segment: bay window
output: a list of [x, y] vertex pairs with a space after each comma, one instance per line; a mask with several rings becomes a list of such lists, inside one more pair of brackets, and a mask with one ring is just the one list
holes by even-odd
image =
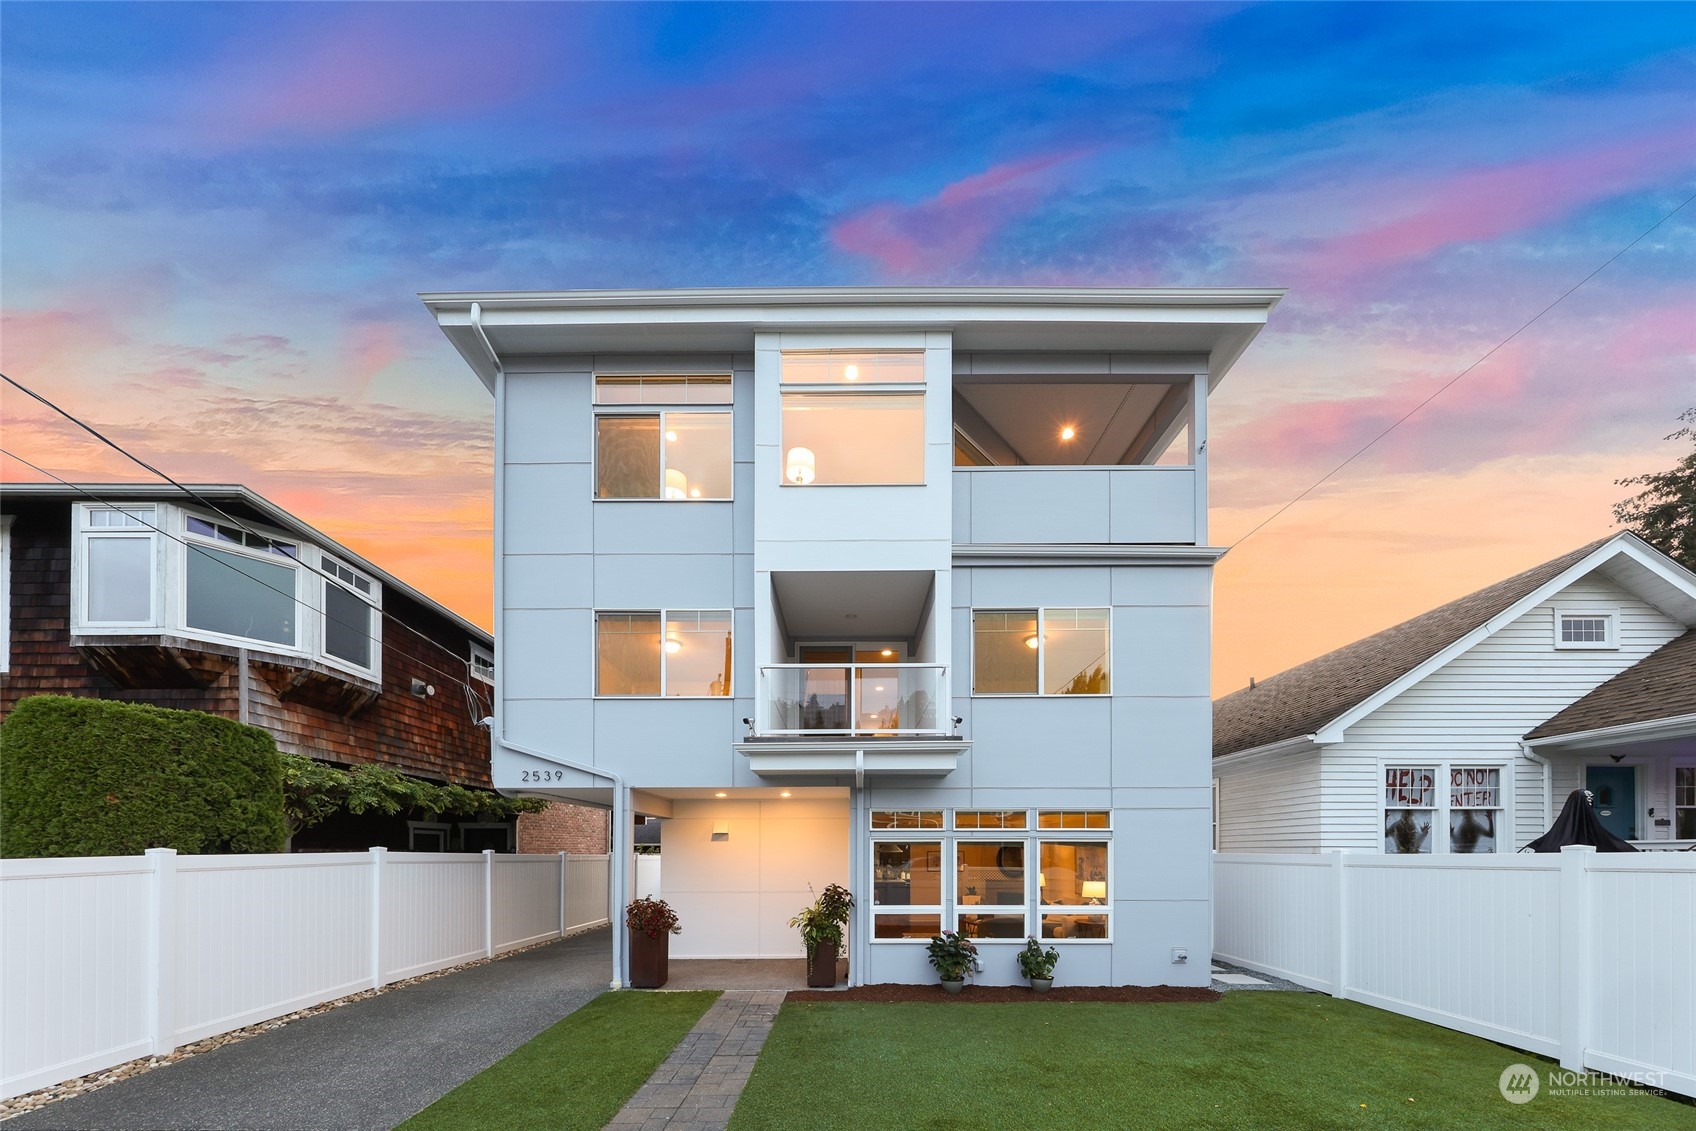
[[204, 546], [191, 542], [187, 545], [186, 612], [187, 627], [213, 633], [293, 647], [297, 645], [296, 596], [296, 566]]
[[973, 610], [973, 693], [979, 695], [1030, 694], [1061, 695], [1104, 695], [1110, 692], [1110, 610], [1103, 608], [1035, 608]]

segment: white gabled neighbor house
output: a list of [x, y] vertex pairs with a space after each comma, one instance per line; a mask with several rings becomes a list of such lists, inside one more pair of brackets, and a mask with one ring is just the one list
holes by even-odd
[[1063, 947], [1060, 979], [1073, 984], [1206, 984], [1211, 925], [1209, 780], [1211, 569], [1221, 552], [1207, 543], [1207, 396], [1263, 326], [1281, 291], [893, 287], [424, 295], [426, 306], [495, 399], [497, 702], [493, 758], [495, 786], [611, 808], [617, 892], [626, 893], [633, 815], [663, 818], [662, 895], [683, 917], [674, 957], [781, 958], [802, 953], [789, 919], [828, 882], [845, 883], [858, 900], [848, 942], [852, 982], [932, 981], [924, 944], [939, 930], [958, 929], [981, 940], [987, 982], [1017, 982], [1013, 953], [1029, 934]]
[[1392, 853], [1514, 852], [1545, 831], [1572, 789], [1590, 789], [1603, 824], [1643, 848], [1682, 848], [1696, 843], [1696, 611], [1696, 576], [1628, 532], [1602, 540], [1224, 697], [1214, 704], [1216, 848], [1232, 852], [1309, 852], [1338, 849]]

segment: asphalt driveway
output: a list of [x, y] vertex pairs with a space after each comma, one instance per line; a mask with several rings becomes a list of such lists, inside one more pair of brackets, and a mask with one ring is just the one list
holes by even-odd
[[610, 930], [604, 928], [474, 968], [386, 992], [190, 1058], [8, 1120], [4, 1131], [44, 1128], [105, 1129], [253, 1129], [257, 1131], [387, 1131], [602, 992], [610, 979]]

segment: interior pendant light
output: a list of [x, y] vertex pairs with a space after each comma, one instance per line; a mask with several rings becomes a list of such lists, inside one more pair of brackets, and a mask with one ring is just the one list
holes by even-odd
[[688, 497], [687, 489], [688, 485], [686, 473], [679, 469], [669, 468], [665, 472], [665, 498], [670, 499], [684, 499]]
[[804, 447], [796, 447], [789, 450], [786, 460], [785, 478], [790, 484], [802, 485], [811, 484], [815, 480], [816, 466], [815, 455], [811, 449]]

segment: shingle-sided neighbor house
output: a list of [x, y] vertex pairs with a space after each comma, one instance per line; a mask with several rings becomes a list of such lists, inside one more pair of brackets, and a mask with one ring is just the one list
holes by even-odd
[[1343, 849], [1390, 853], [1514, 852], [1545, 831], [1572, 790], [1588, 789], [1601, 824], [1642, 848], [1684, 848], [1696, 843], [1696, 613], [1696, 576], [1630, 533], [1593, 543], [1230, 695], [1216, 702], [1214, 734], [1218, 846], [1221, 850], [1286, 852]]
[[853, 982], [928, 982], [927, 939], [951, 928], [979, 939], [988, 983], [1017, 981], [1013, 951], [1031, 934], [1062, 948], [1061, 978], [1076, 984], [1207, 984], [1210, 935], [1209, 682], [1212, 567], [1221, 552], [1207, 544], [1207, 396], [1252, 342], [1280, 291], [865, 288], [424, 295], [429, 310], [495, 399], [497, 719], [492, 769], [496, 786], [613, 807], [616, 867], [624, 868], [634, 814], [663, 818], [662, 894], [682, 915], [674, 957], [796, 957], [802, 942], [787, 921], [830, 882], [848, 885], [857, 902], [848, 945]]

